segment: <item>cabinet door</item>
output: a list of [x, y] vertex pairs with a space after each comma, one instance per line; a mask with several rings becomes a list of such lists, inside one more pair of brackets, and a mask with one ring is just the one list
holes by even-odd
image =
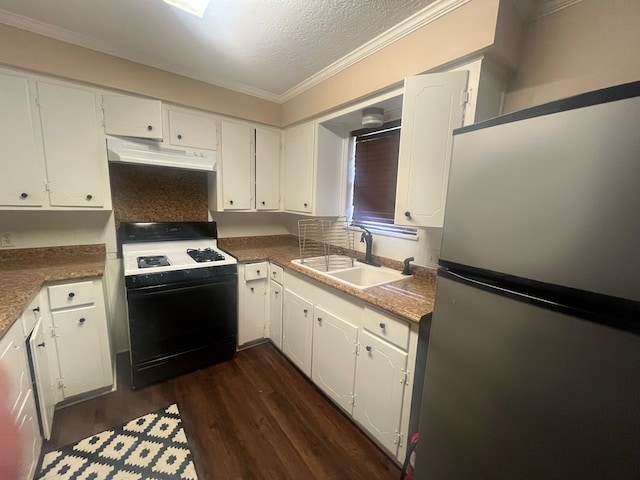
[[174, 145], [213, 150], [217, 150], [217, 128], [215, 119], [207, 116], [170, 110], [168, 111], [169, 125], [170, 143]]
[[51, 340], [47, 339], [45, 334], [43, 321], [39, 320], [36, 324], [29, 339], [33, 368], [38, 395], [39, 410], [43, 433], [46, 440], [50, 439], [56, 401], [56, 380], [52, 374], [49, 364], [49, 360], [48, 349], [55, 348], [55, 343]]
[[285, 130], [284, 135], [284, 181], [283, 190], [284, 210], [295, 212], [311, 213], [313, 209], [312, 201], [313, 195], [314, 152], [315, 126], [312, 122]]
[[269, 297], [269, 331], [268, 335], [271, 340], [278, 349], [282, 350], [282, 339], [283, 305], [283, 287], [271, 279], [270, 284]]
[[103, 101], [105, 133], [113, 135], [153, 139], [154, 140], [163, 140], [161, 105], [160, 100], [154, 100], [121, 95], [103, 95]]
[[33, 394], [33, 390], [29, 389], [26, 393], [26, 397], [17, 420], [18, 428], [22, 443], [22, 479], [32, 479], [34, 476], [42, 445], [42, 439], [38, 425], [37, 412]]
[[57, 334], [56, 341], [60, 370], [63, 386], [63, 393], [65, 398], [110, 385], [112, 380], [111, 373], [111, 364], [108, 352], [105, 356], [104, 345], [107, 341], [105, 320], [95, 305], [87, 307], [51, 313]]
[[221, 151], [222, 171], [217, 173], [222, 175], [223, 205], [223, 210], [249, 210], [252, 206], [252, 188], [251, 165], [252, 139], [253, 129], [247, 125], [229, 121], [223, 120], [222, 125]]
[[262, 128], [256, 128], [256, 206], [256, 210], [278, 210], [280, 207], [280, 165], [281, 143], [281, 132]]
[[41, 150], [36, 133], [36, 125], [34, 112], [32, 108], [28, 83], [26, 79], [11, 75], [0, 74], [0, 132], [0, 169], [2, 173], [0, 177], [0, 206], [41, 206], [44, 183], [44, 174], [41, 168]]
[[256, 280], [247, 282], [239, 282], [239, 305], [238, 344], [241, 345], [256, 340], [264, 338], [265, 334], [266, 312], [265, 313], [266, 290], [267, 280]]
[[358, 328], [316, 306], [314, 310], [312, 378], [315, 383], [340, 406], [351, 415], [353, 406], [354, 383], [356, 363], [356, 347], [358, 332]]
[[311, 376], [312, 334], [312, 329], [313, 305], [309, 302], [286, 289], [285, 290], [283, 313], [283, 352], [294, 364], [308, 376]]
[[394, 222], [399, 225], [430, 227], [442, 227], [443, 223], [447, 183], [453, 138], [452, 130], [463, 125], [464, 101], [468, 74], [467, 70], [410, 77], [405, 79], [402, 113], [402, 125], [399, 151], [395, 214]]
[[366, 331], [360, 331], [359, 352], [356, 371], [356, 396], [353, 417], [386, 448], [395, 456], [398, 449], [398, 439], [402, 410], [402, 405], [405, 383], [405, 373], [407, 358], [407, 354], [387, 343], [375, 337]]
[[51, 206], [99, 207], [103, 206], [103, 185], [106, 161], [106, 152], [104, 141], [101, 137], [94, 93], [90, 91], [43, 83], [38, 83], [40, 110], [50, 200]]

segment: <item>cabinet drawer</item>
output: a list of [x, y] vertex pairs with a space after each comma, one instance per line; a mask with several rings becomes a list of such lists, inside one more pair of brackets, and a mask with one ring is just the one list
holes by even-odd
[[410, 329], [408, 324], [403, 321], [369, 308], [365, 307], [364, 311], [363, 324], [364, 328], [379, 337], [384, 339], [393, 344], [405, 350], [408, 348]]
[[284, 276], [284, 272], [282, 267], [274, 264], [270, 264], [270, 278], [276, 282], [282, 285], [283, 284]]
[[49, 286], [48, 291], [50, 307], [52, 310], [90, 304], [94, 303], [94, 293], [93, 282], [87, 281], [67, 284], [63, 285]]
[[244, 270], [244, 280], [249, 281], [267, 278], [268, 270], [268, 262], [260, 262], [254, 263], [246, 264]]

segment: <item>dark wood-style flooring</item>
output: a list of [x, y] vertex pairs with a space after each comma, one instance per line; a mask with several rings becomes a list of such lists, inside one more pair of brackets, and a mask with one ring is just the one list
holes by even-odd
[[43, 453], [53, 450], [173, 403], [178, 404], [200, 480], [305, 479], [344, 479], [391, 480], [400, 478], [400, 469], [303, 375], [286, 360], [270, 343], [239, 352], [232, 360], [203, 369], [160, 384], [137, 390], [130, 390], [127, 357], [118, 357], [118, 391], [59, 410], [55, 413], [52, 437], [43, 447]]

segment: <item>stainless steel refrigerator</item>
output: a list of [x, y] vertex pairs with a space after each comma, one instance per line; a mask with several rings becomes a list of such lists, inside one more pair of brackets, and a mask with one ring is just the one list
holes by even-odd
[[578, 96], [498, 118], [455, 131], [434, 313], [430, 333], [415, 471], [416, 480], [471, 479], [640, 479], [640, 81]]

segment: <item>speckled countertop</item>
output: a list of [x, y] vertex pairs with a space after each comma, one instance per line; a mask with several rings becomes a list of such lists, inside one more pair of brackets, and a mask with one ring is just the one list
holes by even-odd
[[104, 273], [106, 254], [106, 249], [104, 244], [19, 249], [5, 250], [0, 251], [0, 339], [4, 336], [45, 282], [96, 277], [101, 277]]
[[[357, 289], [318, 273], [292, 263], [291, 260], [299, 258], [300, 254], [297, 237], [290, 235], [278, 235], [280, 236], [249, 237], [218, 239], [218, 246], [232, 255], [240, 262], [248, 262], [262, 260], [267, 260], [291, 270], [293, 270], [339, 290], [346, 292], [366, 302], [413, 322], [419, 322], [422, 316], [433, 311], [436, 281], [436, 272], [432, 269], [412, 265], [413, 275], [404, 279], [383, 285], [364, 289]], [[402, 271], [402, 262], [387, 259], [380, 257], [374, 257], [381, 265]], [[355, 254], [359, 257], [364, 256], [360, 253]]]

